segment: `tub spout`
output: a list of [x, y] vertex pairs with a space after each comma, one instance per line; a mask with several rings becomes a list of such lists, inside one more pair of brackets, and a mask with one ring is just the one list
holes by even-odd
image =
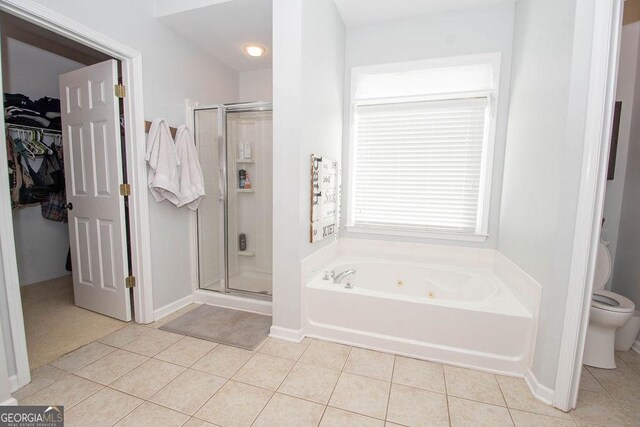
[[343, 272], [336, 275], [335, 274], [334, 280], [334, 284], [338, 284], [345, 278], [356, 273], [356, 270], [354, 269], [350, 269]]

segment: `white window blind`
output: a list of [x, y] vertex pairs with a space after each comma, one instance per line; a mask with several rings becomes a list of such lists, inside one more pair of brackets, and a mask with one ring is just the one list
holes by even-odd
[[355, 104], [355, 158], [353, 176], [352, 225], [432, 231], [479, 234], [481, 225], [481, 190], [483, 171], [483, 153], [488, 102], [486, 97], [413, 102], [387, 103], [371, 105]]

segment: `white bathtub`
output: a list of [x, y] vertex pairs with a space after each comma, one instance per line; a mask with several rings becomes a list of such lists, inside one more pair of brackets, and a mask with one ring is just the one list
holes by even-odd
[[[431, 257], [428, 253], [411, 251], [412, 256], [388, 250], [378, 253], [371, 248], [354, 252], [352, 243], [337, 252], [335, 258], [314, 271], [304, 289], [305, 335], [426, 359], [434, 360], [496, 372], [520, 375], [525, 371], [532, 348], [535, 328], [535, 309], [517, 289], [504, 281], [505, 275], [495, 272], [493, 251], [484, 250], [479, 258], [469, 263], [469, 254], [475, 250], [464, 248], [462, 257]], [[354, 286], [350, 289], [323, 279], [323, 272], [333, 270], [336, 274], [354, 268], [357, 273], [344, 280]], [[457, 250], [447, 247], [444, 252]]]

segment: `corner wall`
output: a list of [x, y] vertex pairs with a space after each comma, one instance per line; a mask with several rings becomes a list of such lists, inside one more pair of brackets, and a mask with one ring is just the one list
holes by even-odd
[[500, 222], [497, 249], [533, 277], [543, 288], [535, 352], [532, 363], [532, 374], [542, 386], [553, 389], [555, 385], [566, 304], [569, 274], [572, 254], [583, 146], [591, 53], [591, 37], [593, 25], [593, 0], [587, 0], [530, 0], [519, 0], [516, 4], [512, 70], [511, 94]]
[[334, 240], [330, 238], [315, 244], [309, 243], [310, 222], [309, 218], [310, 200], [310, 157], [314, 152], [340, 161], [341, 144], [345, 30], [340, 16], [333, 2], [324, 0], [278, 0], [273, 4], [274, 52], [273, 61], [274, 83], [273, 101], [274, 107], [274, 188], [279, 188], [274, 193], [274, 251], [273, 292], [274, 296], [272, 333], [284, 337], [283, 332], [293, 334], [301, 328], [302, 259], [324, 247]]

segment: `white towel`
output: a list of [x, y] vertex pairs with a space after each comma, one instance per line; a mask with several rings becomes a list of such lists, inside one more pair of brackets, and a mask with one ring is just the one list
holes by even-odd
[[156, 119], [152, 122], [149, 132], [147, 142], [147, 150], [145, 158], [149, 165], [148, 174], [148, 186], [156, 202], [160, 202], [166, 199], [178, 206], [180, 196], [179, 177], [179, 169], [180, 163], [175, 145], [171, 136], [170, 129], [168, 125], [164, 119]]
[[178, 129], [175, 136], [177, 153], [180, 164], [180, 195], [178, 207], [185, 206], [194, 211], [198, 208], [201, 198], [205, 195], [204, 180], [195, 145], [190, 131], [186, 126], [182, 125]]

